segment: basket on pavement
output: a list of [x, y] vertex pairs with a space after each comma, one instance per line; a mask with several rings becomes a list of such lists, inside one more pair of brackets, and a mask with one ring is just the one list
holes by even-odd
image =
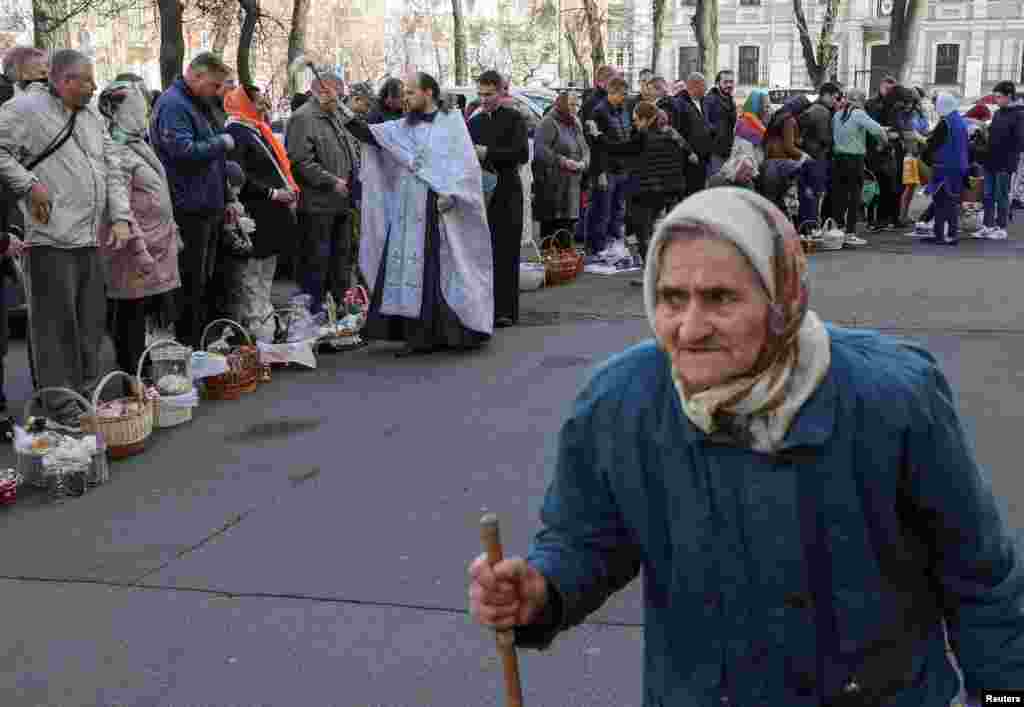
[[[86, 475], [89, 484], [94, 486], [106, 482], [109, 478], [109, 466], [106, 449], [101, 436], [95, 426], [96, 412], [90, 401], [72, 389], [58, 387], [48, 387], [37, 390], [26, 403], [24, 414], [26, 426], [36, 402], [41, 402], [44, 394], [63, 393], [76, 399], [86, 411], [80, 421], [82, 433], [74, 437], [96, 435], [97, 447]], [[16, 451], [16, 470], [26, 484], [37, 487], [46, 487], [46, 480], [42, 453], [26, 454]]]
[[204, 382], [205, 397], [209, 400], [238, 400], [243, 393], [252, 392], [256, 389], [262, 370], [258, 348], [254, 344], [248, 332], [237, 322], [227, 319], [217, 319], [207, 325], [203, 332], [200, 342], [200, 350], [207, 350], [206, 338], [212, 326], [222, 323], [229, 325], [240, 331], [247, 343], [233, 347], [227, 352], [228, 371], [222, 375], [206, 378]]
[[[572, 234], [567, 231], [561, 230], [544, 239], [540, 245], [542, 261], [545, 267], [545, 284], [550, 285], [557, 285], [570, 282], [576, 278], [583, 269], [583, 257], [573, 248], [563, 248], [559, 245], [558, 236], [563, 233], [568, 234], [571, 242]], [[550, 246], [546, 245], [550, 242]]]
[[137, 379], [142, 381], [142, 371], [147, 355], [153, 360], [152, 378], [160, 397], [156, 398], [154, 405], [154, 427], [159, 428], [169, 428], [191, 421], [193, 414], [192, 405], [177, 404], [171, 399], [195, 394], [191, 373], [192, 350], [172, 339], [163, 339], [153, 343], [145, 350], [140, 358], [137, 371]]
[[[95, 411], [95, 423], [98, 433], [102, 435], [111, 458], [118, 459], [138, 454], [144, 450], [146, 441], [152, 432], [154, 423], [154, 408], [153, 401], [147, 398], [141, 380], [121, 371], [112, 371], [103, 378], [97, 386], [93, 394], [92, 406]], [[119, 398], [100, 404], [99, 399], [107, 384], [117, 376], [128, 380], [132, 392], [132, 396]]]

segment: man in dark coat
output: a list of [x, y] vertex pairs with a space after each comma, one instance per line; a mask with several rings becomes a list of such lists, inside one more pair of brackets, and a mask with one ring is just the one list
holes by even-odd
[[713, 149], [713, 135], [702, 107], [706, 84], [703, 74], [694, 71], [687, 79], [686, 88], [675, 97], [675, 122], [673, 126], [688, 143], [696, 155], [697, 161], [690, 160], [685, 164], [686, 197], [691, 195], [705, 188], [708, 173], [708, 167]]
[[177, 79], [163, 94], [157, 103], [150, 131], [153, 148], [166, 169], [172, 197], [174, 214], [185, 246], [180, 258], [182, 308], [176, 331], [179, 340], [185, 345], [197, 347], [207, 317], [210, 299], [207, 290], [217, 259], [217, 248], [226, 201], [226, 154], [234, 148], [234, 138], [215, 130], [213, 117], [208, 101], [221, 92], [231, 70], [215, 55], [205, 51], [194, 58], [182, 78]]
[[819, 222], [818, 202], [822, 195], [828, 188], [830, 179], [829, 172], [832, 152], [833, 136], [832, 120], [835, 103], [841, 91], [836, 83], [826, 82], [820, 87], [817, 101], [799, 115], [797, 119], [802, 139], [802, 149], [811, 157], [801, 169], [799, 192], [799, 226], [811, 221]]
[[478, 94], [482, 107], [468, 122], [469, 132], [484, 171], [496, 175], [497, 183], [488, 205], [487, 215], [492, 237], [492, 248], [494, 267], [494, 307], [496, 327], [512, 326], [519, 321], [519, 274], [520, 246], [523, 230], [523, 188], [519, 168], [530, 160], [527, 127], [520, 112], [502, 103], [504, 81], [499, 72], [485, 71], [478, 79]]
[[632, 116], [626, 108], [626, 82], [618, 76], [608, 83], [608, 97], [596, 106], [585, 126], [588, 130], [591, 152], [592, 193], [587, 215], [586, 236], [591, 255], [598, 256], [614, 240], [624, 236], [626, 203], [630, 181], [629, 156], [621, 154], [616, 148], [629, 142], [632, 134]]
[[607, 99], [608, 95], [607, 87], [610, 80], [615, 77], [616, 73], [614, 67], [607, 65], [601, 65], [595, 73], [594, 88], [585, 94], [579, 115], [582, 124], [586, 125], [586, 121], [592, 119], [592, 114], [595, 108], [601, 103]]
[[315, 312], [320, 311], [325, 294], [330, 291], [336, 302], [340, 302], [349, 286], [353, 260], [351, 251], [350, 194], [355, 174], [355, 158], [338, 110], [342, 85], [341, 77], [323, 73], [313, 84], [314, 99], [307, 102], [294, 113], [288, 123], [287, 148], [297, 182], [302, 191], [299, 214], [303, 239], [299, 261], [299, 277], [303, 292], [312, 296], [311, 308]]
[[715, 87], [703, 98], [702, 105], [707, 122], [711, 128], [712, 146], [709, 168], [709, 176], [717, 173], [731, 154], [737, 118], [737, 108], [734, 97], [735, 76], [731, 70], [722, 70], [717, 74]]

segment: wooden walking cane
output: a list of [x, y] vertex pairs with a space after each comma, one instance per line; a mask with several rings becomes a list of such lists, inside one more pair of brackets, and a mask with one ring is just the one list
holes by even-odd
[[[523, 701], [517, 655], [514, 643], [514, 630], [496, 630], [496, 641], [499, 655], [502, 661], [503, 667], [506, 697], [505, 707], [523, 707]], [[503, 559], [503, 553], [497, 516], [493, 513], [487, 513], [480, 521], [481, 526], [480, 531], [482, 544], [487, 555], [488, 564], [492, 567]]]

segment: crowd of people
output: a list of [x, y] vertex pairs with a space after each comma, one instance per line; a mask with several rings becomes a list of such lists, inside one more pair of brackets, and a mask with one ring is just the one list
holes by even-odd
[[[164, 92], [151, 91], [137, 74], [122, 74], [98, 93], [92, 60], [71, 49], [48, 54], [25, 46], [5, 53], [0, 114], [0, 186], [3, 190], [2, 254], [8, 266], [21, 267], [28, 309], [27, 340], [34, 386], [89, 392], [102, 374], [101, 348], [109, 333], [120, 369], [134, 371], [149, 339], [168, 335], [196, 349], [209, 322], [223, 315], [237, 321], [256, 338], [273, 341], [275, 322], [271, 291], [280, 260], [288, 263], [314, 318], [326, 321], [328, 297], [341, 304], [353, 286], [365, 284], [372, 297], [364, 337], [405, 342], [400, 357], [448, 348], [474, 349], [492, 337], [494, 328], [518, 323], [519, 261], [525, 197], [520, 174], [530, 157], [526, 122], [509, 104], [507, 80], [494, 71], [479, 76], [479, 99], [461, 109], [446, 105], [437, 82], [425, 73], [386, 81], [376, 96], [365, 83], [350, 88], [334, 73], [317, 72], [311, 90], [292, 99], [292, 112], [283, 125], [272, 119], [270, 101], [258, 87], [238, 84], [223, 61], [212, 53], [198, 54]], [[83, 408], [70, 396], [49, 394], [46, 401], [56, 428], [76, 430]]]
[[[640, 253], [645, 253], [657, 217], [679, 201], [707, 187], [730, 185], [756, 190], [787, 213], [804, 236], [821, 229], [830, 217], [845, 234], [845, 246], [867, 245], [857, 225], [866, 218], [868, 234], [901, 229], [944, 245], [958, 243], [959, 204], [971, 176], [984, 176], [985, 227], [975, 235], [995, 239], [1005, 238], [1013, 207], [1022, 207], [1019, 190], [1024, 188], [1024, 104], [1011, 81], [999, 82], [992, 92], [996, 115], [961, 116], [957, 98], [941, 92], [929, 98], [921, 88], [906, 88], [891, 77], [883, 78], [877, 95], [869, 100], [863, 91], [826, 81], [813, 99], [801, 94], [773, 107], [767, 90], [754, 88], [738, 108], [733, 71], [719, 71], [709, 92], [703, 74], [693, 73], [672, 92], [664, 77], [643, 75], [640, 95], [630, 98], [626, 81], [612, 66], [602, 66], [596, 73], [596, 87], [584, 100], [574, 121], [571, 99], [560, 99], [535, 145], [535, 164], [554, 187], [537, 188], [538, 201], [567, 201], [551, 211], [540, 209], [546, 233], [572, 227], [593, 258], [599, 258], [610, 242], [631, 235], [637, 238]], [[924, 186], [934, 202], [916, 225], [909, 220], [911, 199]], [[590, 192], [586, 210], [580, 215], [574, 197], [580, 189]], [[974, 134], [975, 117], [991, 121]]]
[[[701, 73], [694, 73], [670, 96], [667, 81], [646, 71], [637, 97], [614, 67], [599, 67], [594, 90], [582, 98], [563, 92], [532, 132], [498, 71], [480, 74], [474, 100], [447, 101], [435, 79], [423, 73], [386, 80], [375, 95], [368, 83], [349, 87], [333, 72], [317, 72], [310, 91], [292, 97], [290, 117], [275, 122], [269, 98], [255, 85], [239, 85], [220, 57], [200, 53], [164, 92], [149, 89], [141, 77], [125, 72], [97, 94], [93, 63], [80, 52], [15, 47], [4, 54], [0, 115], [0, 182], [4, 200], [1, 254], [21, 268], [27, 299], [29, 356], [34, 385], [88, 391], [99, 377], [101, 343], [109, 332], [121, 369], [133, 371], [149, 337], [165, 334], [196, 348], [208, 323], [222, 315], [238, 321], [257, 339], [272, 340], [276, 329], [271, 285], [287, 263], [314, 317], [325, 318], [327, 296], [341, 303], [352, 286], [365, 285], [371, 299], [365, 338], [403, 341], [402, 356], [480, 347], [500, 328], [519, 321], [520, 247], [525, 227], [539, 220], [542, 235], [581, 241], [591, 259], [600, 259], [610, 244], [633, 234], [643, 257], [658, 219], [676, 203], [710, 186], [732, 185], [756, 190], [785, 210], [799, 228], [818, 228], [828, 215], [845, 229], [847, 245], [864, 245], [856, 224], [866, 214], [872, 231], [906, 227], [910, 196], [927, 181], [936, 242], [956, 243], [960, 196], [972, 168], [985, 177], [985, 237], [1004, 238], [1024, 139], [1024, 107], [1009, 81], [995, 86], [995, 116], [959, 115], [954, 97], [940, 93], [933, 101], [886, 78], [876, 98], [826, 82], [813, 101], [802, 95], [773, 108], [766, 90], [754, 89], [738, 107], [733, 72], [720, 71], [710, 92]], [[83, 411], [74, 399], [57, 395], [46, 400], [60, 426], [73, 427]], [[877, 204], [862, 204], [866, 178], [878, 188]]]

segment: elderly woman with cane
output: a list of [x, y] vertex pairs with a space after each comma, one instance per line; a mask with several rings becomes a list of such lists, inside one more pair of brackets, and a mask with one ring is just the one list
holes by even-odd
[[751, 190], [725, 187], [702, 191], [680, 204], [658, 225], [645, 269], [645, 307], [656, 337], [613, 358], [597, 371], [577, 400], [561, 431], [557, 464], [541, 513], [542, 527], [525, 559], [512, 557], [492, 564], [482, 555], [470, 565], [470, 611], [484, 626], [514, 630], [518, 646], [544, 648], [561, 632], [579, 624], [643, 570], [645, 611], [644, 706], [707, 707], [724, 705], [940, 707], [960, 692], [960, 679], [947, 654], [946, 635], [955, 651], [967, 696], [1024, 686], [1024, 571], [987, 479], [970, 449], [947, 380], [928, 351], [904, 340], [825, 324], [808, 306], [808, 266], [793, 227], [774, 206]]

